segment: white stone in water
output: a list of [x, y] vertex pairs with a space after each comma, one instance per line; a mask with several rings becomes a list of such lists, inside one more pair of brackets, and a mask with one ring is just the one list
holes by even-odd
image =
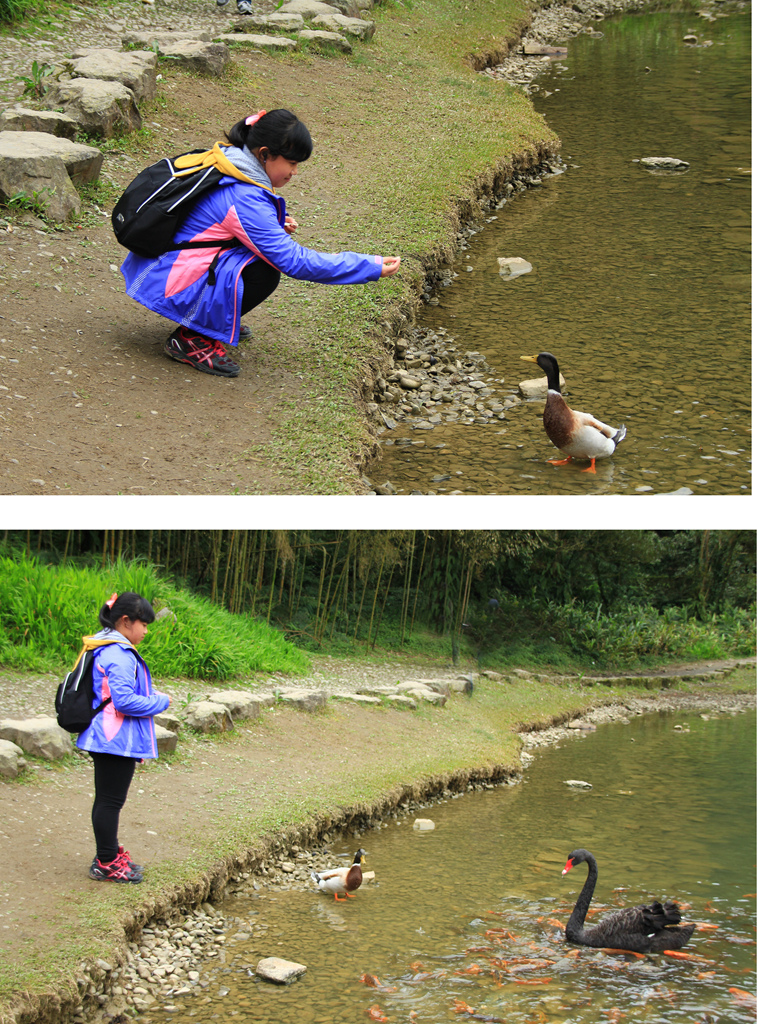
[[691, 164], [678, 158], [664, 157], [646, 157], [639, 160], [640, 164], [650, 169], [669, 170], [687, 170]]
[[574, 780], [570, 779], [568, 780], [564, 780], [565, 784], [574, 788], [585, 789], [591, 789], [593, 788], [591, 784], [585, 781], [581, 780]]
[[289, 984], [306, 972], [307, 966], [295, 962], [291, 962], [278, 957], [270, 957], [260, 960], [256, 968], [256, 975], [279, 984]]
[[533, 268], [532, 264], [520, 257], [499, 257], [497, 260], [500, 274], [504, 279], [509, 280], [530, 272]]
[[423, 831], [430, 831], [435, 829], [435, 823], [430, 819], [417, 818], [414, 822], [413, 826], [414, 830]]

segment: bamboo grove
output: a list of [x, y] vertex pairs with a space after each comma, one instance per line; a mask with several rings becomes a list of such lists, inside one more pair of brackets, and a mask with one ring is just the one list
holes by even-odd
[[[603, 623], [605, 641], [614, 632], [613, 649], [623, 649], [627, 635], [649, 633], [655, 620], [656, 637], [674, 628], [671, 624], [742, 612], [738, 631], [755, 635], [744, 623], [750, 620], [755, 588], [755, 535], [749, 531], [506, 531], [217, 530], [73, 531], [8, 531], [1, 539], [5, 548], [54, 563], [82, 562], [103, 567], [118, 561], [141, 560], [157, 568], [158, 572], [231, 612], [254, 617], [282, 629], [290, 640], [312, 649], [332, 648], [336, 642], [372, 650], [381, 636], [380, 646], [408, 647], [421, 630], [432, 638], [444, 637], [455, 661], [462, 642], [480, 657], [486, 652], [548, 629], [576, 646], [575, 634], [593, 638]], [[751, 646], [744, 635], [739, 646]]]

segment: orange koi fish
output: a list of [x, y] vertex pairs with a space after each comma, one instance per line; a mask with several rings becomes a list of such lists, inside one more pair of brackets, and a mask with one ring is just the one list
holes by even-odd
[[663, 954], [676, 959], [709, 964], [713, 964], [716, 962], [714, 961], [698, 955], [674, 950], [664, 950]]
[[477, 975], [482, 973], [483, 969], [477, 964], [475, 963], [466, 968], [453, 972], [458, 975]]
[[603, 948], [603, 952], [609, 954], [619, 954], [630, 955], [639, 959], [645, 959], [645, 955], [634, 951], [622, 949], [610, 948]]
[[370, 1019], [374, 1021], [382, 1022], [386, 1022], [390, 1019], [384, 1015], [378, 1004], [375, 1004], [369, 1008], [367, 1012]]
[[732, 986], [728, 991], [732, 995], [734, 1000], [737, 1004], [745, 1007], [749, 1009], [756, 1009], [756, 996], [750, 992]]

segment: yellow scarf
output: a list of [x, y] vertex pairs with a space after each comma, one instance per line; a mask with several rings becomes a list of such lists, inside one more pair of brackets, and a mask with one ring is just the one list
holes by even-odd
[[245, 182], [254, 184], [273, 192], [274, 190], [248, 177], [228, 159], [221, 148], [225, 144], [217, 142], [211, 150], [200, 153], [190, 153], [180, 156], [174, 161], [174, 165], [178, 170], [192, 173], [199, 167], [215, 166], [225, 174]]

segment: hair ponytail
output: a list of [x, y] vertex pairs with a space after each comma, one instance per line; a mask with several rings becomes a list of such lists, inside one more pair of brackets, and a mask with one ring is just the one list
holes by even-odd
[[246, 148], [251, 151], [259, 147], [266, 147], [272, 157], [283, 156], [287, 159], [302, 162], [310, 157], [313, 147], [311, 136], [306, 126], [293, 112], [282, 108], [269, 111], [248, 124], [246, 119], [237, 122], [226, 135], [229, 142], [240, 149]]
[[149, 601], [134, 592], [125, 592], [106, 602], [99, 611], [99, 623], [106, 629], [115, 629], [115, 623], [124, 615], [132, 621], [140, 620], [146, 623], [152, 623], [155, 619], [155, 613]]

